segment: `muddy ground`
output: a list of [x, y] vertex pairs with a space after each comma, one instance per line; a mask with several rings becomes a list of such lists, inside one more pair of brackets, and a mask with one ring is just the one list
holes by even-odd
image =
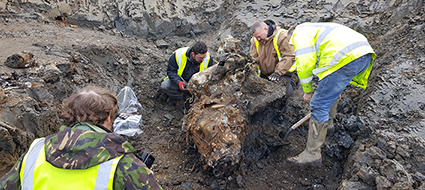
[[[223, 1], [213, 14], [208, 8], [192, 9], [192, 16], [186, 12], [187, 20], [175, 19], [169, 22], [188, 23], [192, 30], [183, 30], [154, 20], [157, 27], [144, 32], [143, 24], [151, 22], [140, 22], [140, 32], [133, 32], [137, 27], [129, 24], [124, 32], [120, 25], [100, 22], [70, 16], [69, 23], [45, 15], [49, 6], [18, 1], [0, 2], [0, 124], [0, 176], [4, 175], [26, 150], [33, 139], [56, 132], [61, 122], [58, 116], [61, 101], [75, 89], [92, 83], [107, 87], [117, 93], [125, 86], [131, 86], [143, 107], [143, 134], [128, 138], [136, 148], [152, 153], [156, 159], [153, 170], [159, 183], [166, 189], [402, 189], [425, 189], [424, 114], [424, 98], [425, 26], [424, 1], [412, 1]], [[175, 49], [192, 44], [195, 40], [205, 40], [213, 57], [218, 58], [220, 39], [229, 34], [242, 41], [240, 51], [248, 52], [250, 35], [248, 30], [252, 20], [272, 18], [282, 26], [308, 21], [331, 21], [345, 24], [366, 35], [378, 55], [367, 91], [349, 86], [344, 92], [338, 107], [335, 130], [329, 133], [322, 150], [323, 166], [315, 168], [299, 168], [286, 164], [285, 159], [300, 153], [304, 148], [308, 125], [304, 124], [290, 135], [291, 145], [284, 145], [278, 133], [287, 131], [290, 126], [308, 113], [308, 105], [302, 102], [302, 88], [288, 99], [279, 99], [250, 116], [247, 121], [248, 131], [243, 147], [244, 158], [238, 167], [219, 177], [214, 169], [203, 170], [203, 164], [193, 142], [186, 142], [186, 134], [181, 121], [188, 110], [175, 106], [175, 102], [159, 92], [160, 81], [166, 74], [167, 59]], [[25, 52], [33, 53], [35, 62], [26, 68], [13, 68], [5, 65], [7, 58], [16, 53]], [[169, 30], [167, 34], [159, 26]]]

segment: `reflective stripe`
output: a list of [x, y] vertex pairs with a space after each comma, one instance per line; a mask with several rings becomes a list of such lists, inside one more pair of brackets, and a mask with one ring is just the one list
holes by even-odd
[[[281, 56], [277, 42], [278, 42], [278, 38], [279, 34], [283, 31], [287, 31], [283, 29], [279, 29], [277, 33], [276, 34], [273, 39], [273, 43], [275, 50], [277, 54], [278, 60], [280, 61], [282, 60], [282, 56]], [[259, 44], [258, 40], [254, 37], [254, 39], [255, 43], [258, 56], [260, 56], [259, 49]]]
[[29, 189], [29, 190], [33, 189], [33, 175], [38, 155], [40, 151], [44, 146], [44, 142], [45, 138], [40, 138], [33, 141], [34, 146], [29, 148], [29, 152], [25, 156], [25, 162], [23, 174], [21, 178], [21, 181], [22, 189]]
[[356, 42], [347, 46], [338, 52], [334, 57], [330, 63], [330, 66], [332, 66], [336, 64], [340, 61], [340, 59], [353, 50], [363, 46], [370, 46], [370, 44], [366, 41], [359, 41], [361, 42]]
[[316, 48], [312, 46], [311, 46], [309, 47], [308, 47], [301, 49], [295, 51], [295, 56], [298, 56], [309, 53], [317, 51], [316, 50]]
[[176, 59], [179, 69], [181, 66], [183, 54], [183, 53], [187, 52], [185, 50], [184, 52], [182, 51], [186, 49], [186, 50], [189, 48], [181, 48], [177, 50], [175, 54], [176, 54]]
[[[338, 27], [336, 26], [326, 26], [325, 25], [326, 29], [323, 33], [321, 33], [316, 42], [315, 47], [316, 45], [316, 50], [319, 50], [319, 47], [320, 45], [330, 32], [334, 30], [334, 29]], [[321, 51], [316, 51], [317, 56], [316, 69], [318, 66], [318, 64], [320, 60], [319, 53]]]
[[[278, 44], [277, 41], [278, 43], [278, 38], [279, 34], [283, 31], [286, 31], [287, 33], [287, 30], [281, 29], [280, 28], [276, 34], [273, 39], [273, 43], [276, 53], [277, 53], [278, 61], [281, 61], [283, 58], [280, 53]], [[254, 37], [255, 44], [258, 56], [260, 56], [259, 49], [259, 44], [258, 40]], [[258, 75], [260, 75], [261, 74], [260, 67], [258, 67]], [[293, 71], [289, 71], [292, 72], [297, 68], [295, 67], [289, 69]]]
[[313, 80], [313, 76], [303, 79], [300, 78], [300, 83], [308, 83]]
[[[189, 47], [183, 47], [185, 48], [180, 48], [174, 52], [176, 59], [177, 67], [178, 65], [177, 75], [182, 76], [183, 73], [186, 66], [187, 61], [187, 57], [186, 54]], [[210, 56], [208, 52], [207, 53], [207, 54], [203, 61], [200, 65], [200, 71], [202, 71], [207, 68], [208, 68], [209, 61], [211, 57]], [[164, 81], [168, 79], [168, 76], [163, 79], [163, 81]]]
[[200, 63], [200, 67], [199, 72], [200, 72], [207, 68], [209, 63], [210, 57], [209, 53], [207, 51], [207, 54], [204, 58], [201, 64]]
[[255, 43], [258, 56], [260, 56], [259, 52], [259, 48], [257, 47], [259, 47], [259, 43], [257, 39], [254, 37], [254, 39]]
[[175, 52], [176, 60], [178, 67], [177, 75], [182, 76], [183, 73], [187, 62], [187, 58], [186, 53], [189, 48], [190, 47], [186, 47], [184, 48], [180, 48]]
[[278, 38], [279, 34], [283, 31], [286, 31], [282, 29], [279, 29], [279, 30], [275, 36], [274, 35], [273, 42], [277, 55], [279, 61], [280, 61], [282, 60], [282, 56], [281, 56], [277, 42], [278, 42]]
[[114, 189], [113, 186], [114, 178], [118, 163], [124, 155], [122, 155], [120, 156], [115, 158], [112, 164], [112, 168], [111, 169], [109, 178], [108, 189], [114, 190], [112, 189]]
[[96, 179], [95, 188], [93, 189], [107, 189], [108, 185], [109, 178], [112, 166], [112, 162], [113, 163], [115, 159], [112, 159], [99, 165], [99, 167]]
[[206, 58], [205, 56], [203, 61], [204, 65], [203, 63], [204, 67], [205, 68], [201, 69], [201, 71], [207, 68], [208, 66], [209, 59], [209, 55], [208, 52]]
[[[41, 148], [44, 148], [44, 138], [40, 138], [35, 140], [31, 146], [33, 146], [25, 156], [24, 158], [25, 162], [22, 176], [21, 181], [22, 189], [26, 189], [30, 190], [34, 188], [34, 172], [36, 169], [35, 167], [38, 160], [44, 158], [44, 155], [41, 156], [40, 153], [44, 153], [44, 150]], [[113, 184], [114, 176], [116, 169], [118, 163], [123, 156], [122, 155], [94, 167], [98, 167], [96, 180], [94, 188], [96, 190], [102, 190], [113, 189]], [[50, 164], [45, 160], [41, 160], [46, 164]], [[84, 175], [84, 170], [81, 170], [81, 174]], [[39, 164], [37, 164], [37, 168], [42, 166]], [[48, 175], [54, 175], [53, 173]], [[49, 167], [54, 167], [53, 165]], [[61, 167], [57, 169], [62, 169]]]
[[370, 46], [368, 42], [362, 41], [360, 42], [356, 42], [347, 46], [341, 50], [335, 55], [331, 61], [328, 66], [323, 67], [313, 70], [313, 74], [316, 75], [324, 71], [338, 63], [342, 57], [343, 57], [350, 52], [355, 49], [364, 46]]
[[[321, 35], [317, 38], [314, 49], [315, 49], [317, 58], [316, 67], [317, 68], [320, 60], [319, 53], [321, 51], [318, 51], [320, 45], [330, 32], [331, 32], [339, 26], [339, 25], [320, 24], [304, 24], [299, 26], [300, 28], [305, 27], [322, 27], [326, 28], [324, 32], [320, 34]], [[314, 47], [309, 47], [301, 49], [302, 51], [302, 52], [295, 53], [296, 57], [298, 55], [301, 55], [305, 53], [309, 53], [313, 50], [310, 49], [312, 48]], [[310, 52], [304, 52], [304, 51], [308, 51], [310, 50]], [[309, 50], [305, 50], [308, 49], [309, 49]]]
[[[181, 48], [176, 51], [175, 53], [176, 57], [176, 61], [178, 65], [178, 70], [177, 74], [180, 76], [182, 76], [183, 73], [186, 66], [187, 60], [187, 58], [186, 54], [189, 47], [184, 47], [186, 48]], [[200, 71], [202, 71], [208, 67], [209, 59], [210, 61], [210, 56], [208, 52], [207, 53], [206, 57], [204, 57], [203, 61], [200, 65]]]
[[288, 71], [289, 72], [294, 72], [295, 71], [297, 67], [296, 66], [296, 62], [294, 61], [292, 65]]

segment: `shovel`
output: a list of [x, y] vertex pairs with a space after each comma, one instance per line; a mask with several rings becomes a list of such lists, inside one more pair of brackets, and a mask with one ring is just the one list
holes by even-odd
[[292, 131], [298, 127], [303, 123], [310, 118], [311, 114], [310, 112], [309, 114], [308, 114], [303, 118], [293, 125], [287, 132], [283, 138], [283, 142], [284, 140], [283, 144], [285, 145], [289, 145], [290, 143], [291, 142], [287, 139], [291, 131]]

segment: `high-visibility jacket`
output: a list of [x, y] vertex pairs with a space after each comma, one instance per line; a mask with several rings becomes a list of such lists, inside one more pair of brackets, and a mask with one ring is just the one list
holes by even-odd
[[[182, 76], [183, 73], [185, 69], [187, 62], [188, 59], [186, 54], [189, 48], [190, 47], [184, 47], [178, 49], [174, 52], [176, 60], [178, 66], [177, 75]], [[200, 65], [199, 72], [203, 71], [204, 69], [208, 68], [209, 65], [208, 64], [210, 60], [210, 55], [207, 51], [207, 54]], [[167, 78], [167, 77], [163, 79], [166, 80]]]
[[113, 188], [114, 175], [117, 168], [117, 165], [123, 155], [117, 157], [90, 168], [86, 169], [66, 169], [54, 167], [53, 165], [46, 161], [45, 155], [44, 144], [45, 138], [38, 138], [32, 143], [28, 152], [23, 159], [20, 175], [22, 189], [29, 189], [27, 190], [36, 189], [44, 190], [55, 189], [65, 190], [78, 189], [105, 189], [112, 190]]
[[[281, 61], [283, 57], [282, 58], [281, 54], [279, 50], [278, 41], [279, 37], [278, 39], [279, 34], [283, 31], [287, 32], [287, 30], [281, 29], [280, 28], [274, 37], [273, 40], [273, 44], [277, 54], [278, 60]], [[254, 37], [253, 37], [254, 39], [257, 52], [258, 55], [260, 55], [259, 48], [259, 41]], [[296, 70], [296, 66], [295, 61], [294, 63], [288, 71], [288, 72], [292, 72]], [[258, 72], [257, 70], [259, 77], [261, 74], [260, 65], [259, 67], [258, 65]]]
[[296, 59], [297, 73], [304, 91], [304, 92], [308, 93], [312, 91], [312, 83], [313, 75], [318, 76], [320, 80], [354, 60], [367, 54], [372, 54], [372, 60], [368, 68], [363, 72], [354, 77], [350, 83], [364, 89], [367, 87], [367, 80], [371, 72], [373, 61], [376, 57], [376, 55], [365, 37], [361, 34], [345, 26], [334, 23], [304, 23], [297, 26], [293, 33], [290, 43], [294, 46]]

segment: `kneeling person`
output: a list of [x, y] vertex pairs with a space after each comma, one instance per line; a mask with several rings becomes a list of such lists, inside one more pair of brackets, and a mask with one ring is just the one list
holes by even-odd
[[207, 45], [203, 42], [199, 41], [190, 47], [186, 47], [180, 48], [174, 52], [172, 56], [169, 58], [167, 72], [167, 76], [161, 84], [161, 88], [170, 98], [178, 100], [182, 100], [184, 99], [187, 83], [195, 73], [202, 71], [208, 67], [213, 65], [213, 60], [207, 51]]
[[58, 133], [42, 138], [35, 139], [26, 154], [22, 155], [18, 161], [8, 173], [0, 179], [0, 189], [14, 190], [19, 189], [162, 189], [157, 183], [151, 170], [135, 155], [136, 151], [130, 143], [118, 134], [112, 133], [114, 121], [118, 112], [117, 99], [109, 90], [95, 86], [88, 86], [63, 101], [64, 110], [62, 114], [62, 118], [66, 125], [62, 125]]
[[257, 64], [253, 65], [258, 68], [258, 73], [260, 77], [265, 78], [271, 81], [282, 81], [286, 86], [286, 96], [288, 97], [292, 95], [297, 88], [299, 80], [296, 73], [294, 48], [289, 43], [289, 38], [286, 30], [282, 29], [272, 20], [255, 22], [251, 28], [251, 32], [253, 36], [251, 39], [250, 54]]

